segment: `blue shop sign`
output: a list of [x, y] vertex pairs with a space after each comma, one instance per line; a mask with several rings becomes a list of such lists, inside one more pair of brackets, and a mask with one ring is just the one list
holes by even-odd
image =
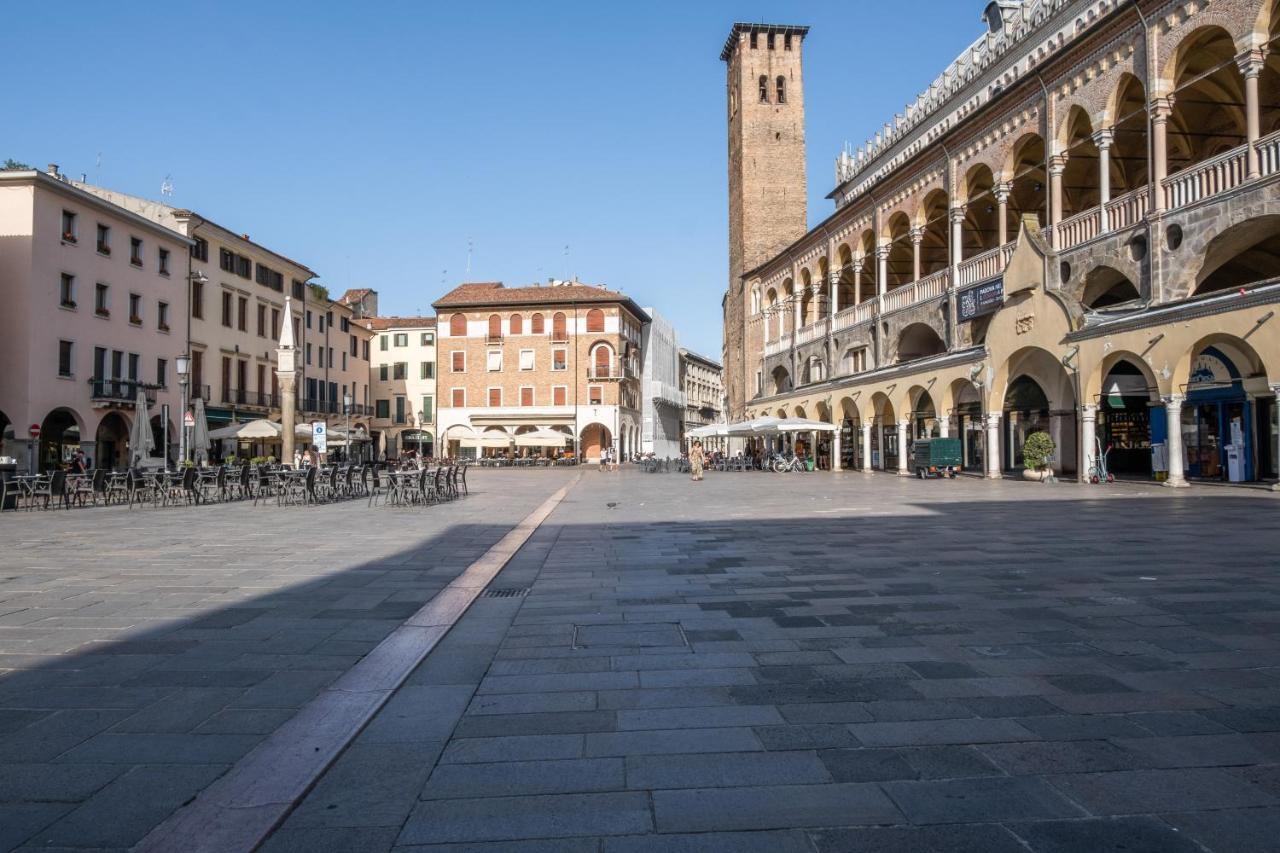
[[986, 314], [992, 313], [1000, 307], [1003, 301], [1003, 282], [1002, 277], [994, 280], [975, 286], [959, 292], [957, 300], [958, 304], [958, 322], [965, 322]]

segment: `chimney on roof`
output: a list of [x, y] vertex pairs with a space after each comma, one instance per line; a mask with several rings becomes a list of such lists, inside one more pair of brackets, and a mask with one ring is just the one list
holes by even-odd
[[47, 174], [52, 177], [57, 178], [59, 177], [59, 169], [58, 164], [54, 163], [49, 163], [47, 167]]

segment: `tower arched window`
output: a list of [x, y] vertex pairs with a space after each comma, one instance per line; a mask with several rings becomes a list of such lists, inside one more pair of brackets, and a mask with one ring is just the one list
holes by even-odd
[[523, 334], [523, 319], [521, 314], [513, 314], [509, 319], [509, 327], [511, 335], [516, 335]]
[[779, 75], [776, 79], [776, 101], [778, 104], [782, 104], [786, 103], [786, 84], [785, 77]]
[[465, 314], [457, 313], [450, 317], [450, 335], [453, 337], [466, 337], [467, 333], [467, 319]]
[[488, 337], [496, 339], [502, 337], [502, 329], [501, 316], [494, 314], [488, 318]]
[[556, 341], [568, 341], [566, 327], [566, 315], [562, 312], [557, 312], [553, 315], [552, 322], [552, 338]]
[[540, 335], [545, 333], [544, 322], [544, 316], [540, 313], [534, 313], [531, 319], [531, 330], [532, 334]]
[[611, 368], [613, 356], [612, 350], [607, 344], [602, 344], [597, 346], [594, 352], [594, 365], [596, 378], [609, 378], [611, 375]]
[[603, 311], [599, 309], [592, 309], [587, 313], [586, 320], [586, 324], [587, 332], [596, 332], [600, 333], [604, 332], [605, 320], [605, 316]]
[[759, 99], [761, 103], [769, 103], [769, 88], [767, 76], [763, 75], [759, 79]]

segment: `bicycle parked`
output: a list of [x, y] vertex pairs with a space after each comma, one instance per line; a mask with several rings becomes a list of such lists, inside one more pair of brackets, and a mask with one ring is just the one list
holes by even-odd
[[807, 462], [806, 458], [793, 455], [789, 457], [779, 453], [773, 454], [771, 465], [773, 471], [777, 473], [800, 472], [807, 472]]

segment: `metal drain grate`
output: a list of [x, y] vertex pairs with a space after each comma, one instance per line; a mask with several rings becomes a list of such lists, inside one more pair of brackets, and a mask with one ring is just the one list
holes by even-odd
[[487, 589], [483, 592], [482, 597], [493, 598], [500, 598], [523, 597], [530, 593], [530, 588], [503, 588]]

